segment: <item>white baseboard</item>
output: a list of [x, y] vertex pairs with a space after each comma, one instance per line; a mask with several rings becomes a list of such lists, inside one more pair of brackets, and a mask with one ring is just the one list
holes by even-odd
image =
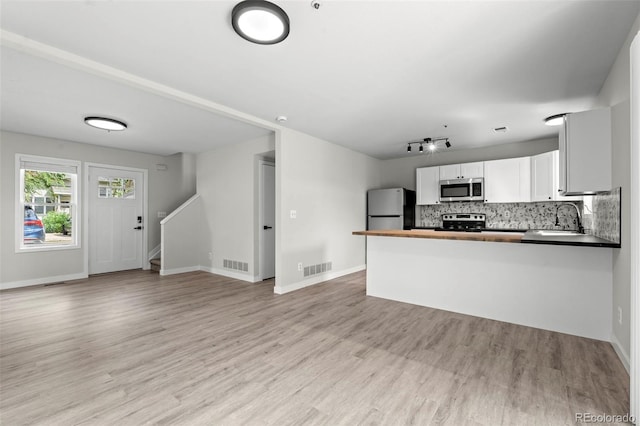
[[611, 334], [611, 343], [615, 351], [625, 368], [628, 374], [630, 374], [630, 358], [620, 343], [615, 334]]
[[279, 294], [283, 294], [323, 282], [366, 269], [366, 265], [363, 264], [349, 269], [321, 274], [315, 276], [286, 286], [280, 286], [276, 283], [274, 289], [274, 293]]
[[40, 285], [69, 281], [89, 278], [86, 273], [78, 273], [76, 274], [72, 274], [39, 278], [33, 279], [9, 282], [0, 283], [0, 290], [4, 290], [8, 289]]
[[200, 270], [214, 274], [236, 279], [247, 282], [254, 283], [261, 281], [258, 277], [240, 273], [229, 270], [210, 267], [201, 266]]
[[178, 268], [166, 269], [161, 269], [159, 272], [160, 275], [163, 276], [178, 274], [190, 272], [198, 271], [202, 270], [200, 266], [196, 265], [197, 266], [191, 266]]

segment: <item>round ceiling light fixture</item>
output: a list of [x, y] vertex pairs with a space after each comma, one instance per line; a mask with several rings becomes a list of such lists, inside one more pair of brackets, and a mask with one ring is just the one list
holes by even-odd
[[237, 4], [232, 11], [232, 25], [237, 34], [249, 41], [254, 43], [267, 45], [281, 42], [288, 36], [290, 29], [290, 24], [289, 19], [285, 11], [278, 6], [266, 0], [246, 0]]
[[84, 118], [84, 122], [88, 125], [97, 128], [109, 131], [121, 131], [127, 129], [127, 124], [121, 121], [109, 118], [93, 116], [89, 116]]
[[562, 124], [564, 120], [564, 118], [566, 114], [564, 113], [562, 114], [558, 114], [550, 116], [544, 119], [545, 124], [549, 126], [558, 126]]

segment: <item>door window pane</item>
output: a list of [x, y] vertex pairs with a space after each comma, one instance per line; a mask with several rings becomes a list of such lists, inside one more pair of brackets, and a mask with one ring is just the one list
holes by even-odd
[[98, 177], [98, 198], [112, 198], [135, 199], [135, 179], [113, 177]]

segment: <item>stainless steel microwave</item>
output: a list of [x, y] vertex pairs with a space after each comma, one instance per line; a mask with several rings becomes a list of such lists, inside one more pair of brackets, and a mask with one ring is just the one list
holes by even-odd
[[468, 179], [463, 179], [441, 180], [439, 184], [440, 194], [440, 202], [466, 201], [484, 201], [484, 178], [470, 178]]

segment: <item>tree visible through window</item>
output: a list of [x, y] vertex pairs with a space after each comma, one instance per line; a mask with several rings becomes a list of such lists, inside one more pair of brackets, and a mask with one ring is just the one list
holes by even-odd
[[19, 156], [20, 201], [19, 206], [20, 211], [24, 211], [24, 219], [19, 226], [22, 231], [19, 238], [19, 249], [41, 249], [45, 248], [77, 246], [76, 188], [78, 167], [76, 162], [37, 157]]

